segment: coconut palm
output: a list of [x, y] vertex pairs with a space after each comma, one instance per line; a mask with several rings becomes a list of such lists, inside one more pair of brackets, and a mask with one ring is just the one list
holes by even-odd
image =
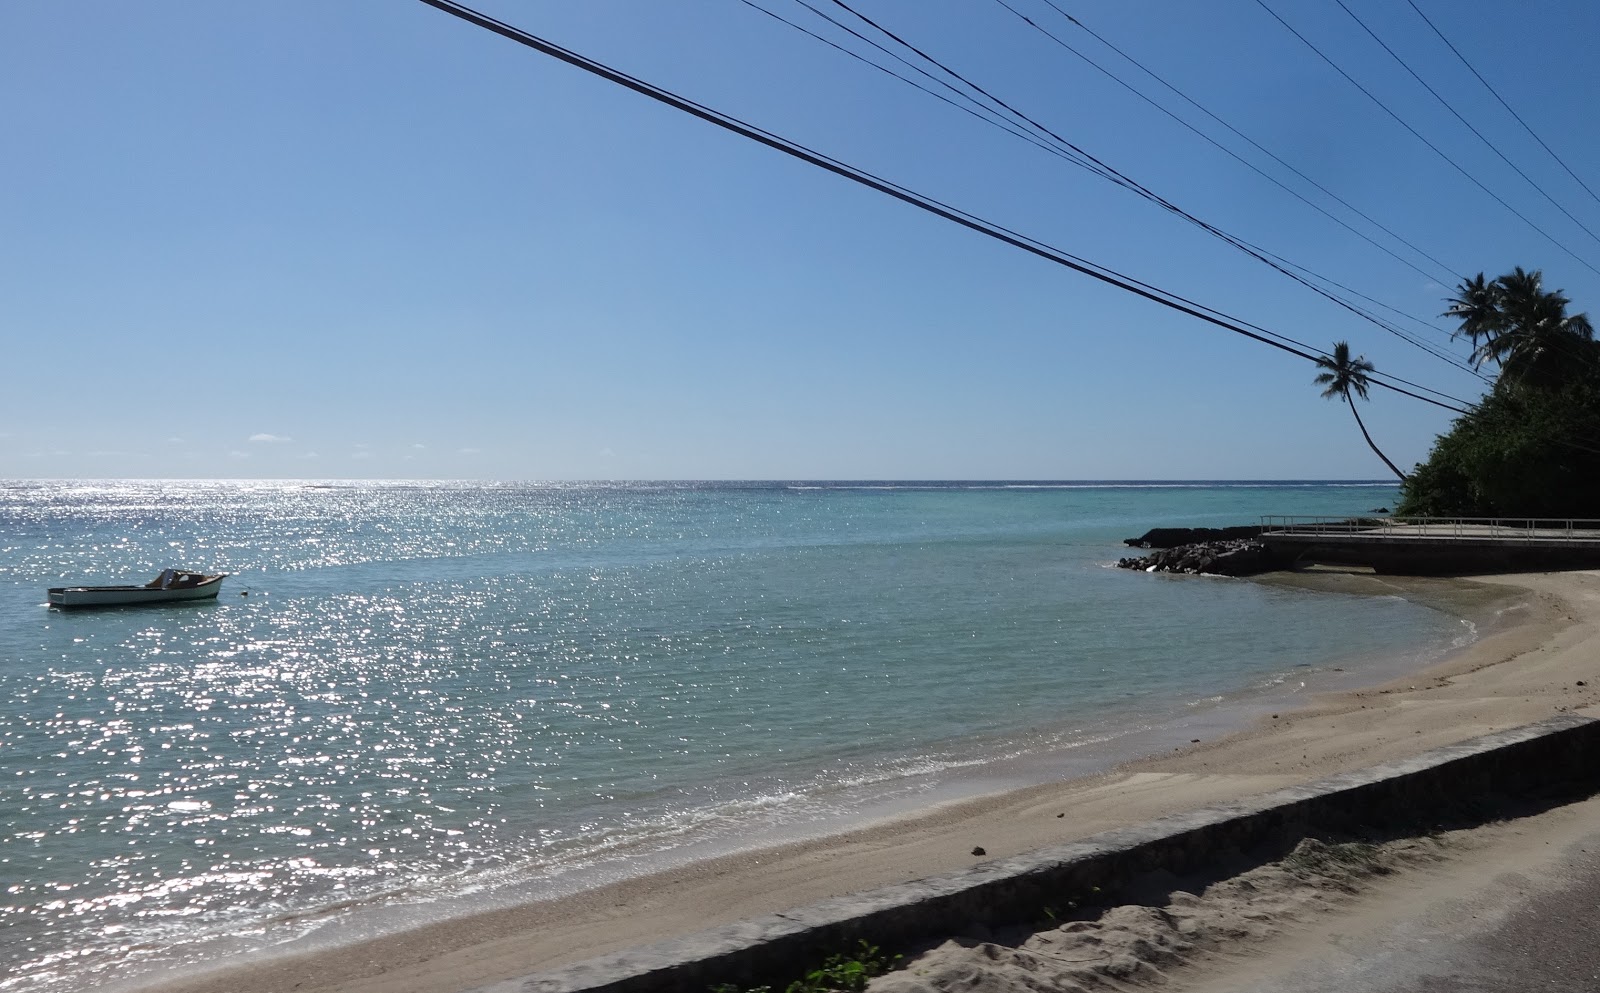
[[1476, 368], [1492, 360], [1501, 369], [1503, 378], [1511, 384], [1549, 385], [1560, 380], [1573, 366], [1593, 359], [1594, 328], [1585, 314], [1567, 315], [1568, 300], [1561, 291], [1543, 291], [1541, 271], [1528, 272], [1519, 267], [1493, 281], [1486, 281], [1482, 273], [1461, 282], [1443, 315], [1460, 320], [1459, 334], [1466, 334], [1475, 346], [1471, 358]]
[[1476, 369], [1489, 359], [1493, 343], [1504, 330], [1504, 318], [1499, 305], [1501, 292], [1498, 280], [1488, 282], [1481, 271], [1476, 277], [1465, 279], [1458, 285], [1456, 295], [1446, 301], [1450, 306], [1442, 316], [1451, 317], [1460, 321], [1460, 327], [1452, 336], [1466, 335], [1475, 348], [1470, 358]]
[[1315, 378], [1314, 383], [1325, 387], [1321, 395], [1326, 399], [1341, 398], [1348, 404], [1363, 436], [1369, 446], [1403, 483], [1407, 478], [1374, 443], [1360, 417], [1352, 394], [1364, 400], [1368, 398], [1369, 374], [1375, 371], [1375, 366], [1361, 355], [1352, 359], [1347, 341], [1335, 342], [1332, 356], [1321, 356], [1316, 360], [1318, 367], [1326, 370]]

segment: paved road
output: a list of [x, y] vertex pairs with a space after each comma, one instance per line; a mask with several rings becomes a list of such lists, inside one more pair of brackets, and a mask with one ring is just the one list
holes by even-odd
[[1509, 840], [1514, 849], [1508, 859], [1487, 852], [1481, 875], [1474, 879], [1472, 866], [1458, 867], [1451, 878], [1422, 883], [1416, 891], [1385, 898], [1365, 913], [1332, 919], [1284, 943], [1261, 958], [1240, 960], [1235, 968], [1212, 969], [1202, 983], [1177, 983], [1184, 993], [1600, 993], [1600, 805], [1583, 803], [1581, 826], [1553, 839], [1537, 834]]

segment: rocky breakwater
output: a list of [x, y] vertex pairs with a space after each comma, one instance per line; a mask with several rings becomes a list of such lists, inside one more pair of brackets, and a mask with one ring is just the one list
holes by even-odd
[[1155, 550], [1152, 555], [1119, 559], [1118, 567], [1150, 572], [1163, 572], [1247, 576], [1284, 568], [1288, 565], [1257, 539], [1262, 530], [1258, 525], [1223, 528], [1154, 528], [1137, 538], [1124, 539], [1125, 545]]
[[1150, 572], [1164, 572], [1237, 576], [1250, 576], [1283, 568], [1287, 565], [1263, 543], [1252, 538], [1241, 538], [1198, 542], [1159, 549], [1149, 556], [1121, 558], [1117, 563], [1118, 567]]

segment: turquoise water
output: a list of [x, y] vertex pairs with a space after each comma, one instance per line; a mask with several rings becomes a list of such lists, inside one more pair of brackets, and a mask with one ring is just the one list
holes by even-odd
[[[1148, 575], [1109, 568], [1125, 538], [1152, 526], [1246, 524], [1261, 514], [1348, 514], [1394, 504], [1393, 486], [1339, 484], [532, 484], [74, 481], [0, 483], [0, 990], [60, 990], [233, 951], [267, 948], [363, 920], [405, 923], [482, 904], [562, 892], [702, 852], [841, 827], [867, 812], [924, 803], [954, 788], [1068, 774], [1088, 744], [1112, 758], [1148, 745], [1148, 736], [1309, 671], [1422, 662], [1462, 636], [1462, 622], [1396, 598], [1321, 594], [1236, 580]], [[47, 585], [143, 581], [167, 565], [232, 572], [215, 604], [62, 613], [43, 606]]]

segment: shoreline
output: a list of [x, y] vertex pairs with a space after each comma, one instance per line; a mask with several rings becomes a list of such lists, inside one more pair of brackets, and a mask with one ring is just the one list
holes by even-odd
[[168, 993], [239, 990], [261, 993], [326, 990], [372, 993], [445, 993], [569, 964], [583, 959], [861, 890], [971, 866], [974, 845], [997, 858], [1407, 755], [1568, 710], [1600, 706], [1600, 659], [1574, 649], [1600, 636], [1600, 573], [1572, 573], [1480, 578], [1470, 582], [1407, 581], [1329, 573], [1263, 578], [1332, 591], [1376, 583], [1424, 603], [1453, 589], [1475, 590], [1485, 604], [1513, 595], [1527, 601], [1514, 618], [1421, 670], [1366, 688], [1318, 693], [1223, 738], [1133, 760], [1094, 775], [962, 800], [823, 837], [719, 856], [539, 903], [488, 910], [336, 947], [276, 955], [166, 981], [137, 980], [136, 990]]

